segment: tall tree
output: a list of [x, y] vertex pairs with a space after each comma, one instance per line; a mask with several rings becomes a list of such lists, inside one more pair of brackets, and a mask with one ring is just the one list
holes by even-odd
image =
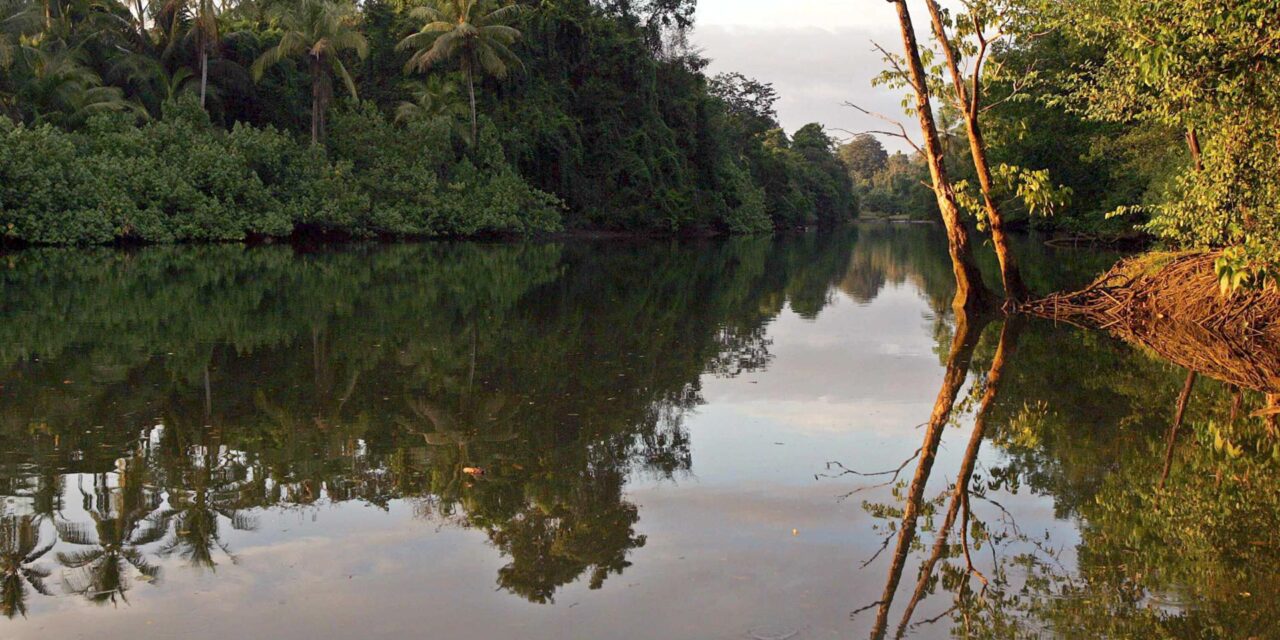
[[460, 130], [467, 127], [463, 122], [469, 115], [469, 109], [456, 82], [448, 78], [440, 76], [430, 76], [424, 81], [416, 81], [408, 83], [405, 88], [412, 99], [399, 102], [395, 112], [395, 117], [398, 122], [442, 120], [459, 129], [459, 133], [465, 136], [467, 132]]
[[418, 32], [407, 37], [399, 43], [398, 50], [412, 49], [416, 51], [405, 66], [406, 71], [424, 72], [438, 63], [457, 57], [467, 82], [471, 113], [471, 135], [474, 142], [478, 134], [475, 93], [475, 73], [480, 72], [487, 73], [501, 79], [506, 77], [511, 66], [522, 66], [521, 60], [508, 48], [521, 37], [521, 32], [509, 24], [523, 11], [523, 6], [514, 4], [498, 7], [491, 0], [435, 0], [436, 6], [418, 7], [411, 12], [411, 18], [425, 23]]
[[947, 233], [949, 248], [957, 289], [952, 305], [956, 308], [985, 305], [989, 296], [983, 284], [975, 262], [967, 231], [960, 217], [959, 210], [945, 164], [943, 147], [933, 113], [926, 73], [922, 62], [911, 17], [905, 0], [887, 0], [896, 6], [905, 53], [906, 78], [915, 96], [915, 106], [925, 143], [923, 151], [929, 168], [932, 185]]
[[[220, 37], [217, 13], [217, 6], [213, 0], [169, 0], [161, 9], [161, 14], [167, 17], [172, 28], [184, 24], [189, 25], [186, 37], [193, 38], [197, 52], [200, 75], [200, 103], [203, 109], [207, 104], [209, 61], [210, 53], [217, 44]], [[139, 4], [134, 10], [138, 12], [139, 25], [143, 24], [143, 7]]]
[[850, 141], [840, 146], [838, 150], [840, 158], [849, 170], [851, 178], [859, 182], [869, 182], [874, 175], [887, 167], [889, 155], [878, 139], [873, 135], [864, 133], [853, 137]]
[[960, 50], [948, 35], [945, 18], [937, 0], [926, 0], [936, 38], [943, 49], [946, 65], [950, 74], [957, 104], [963, 118], [970, 149], [996, 254], [1000, 265], [1001, 276], [1007, 298], [1015, 302], [1027, 299], [1027, 290], [1010, 248], [1002, 212], [993, 195], [993, 180], [979, 119], [981, 110], [983, 86], [982, 81], [983, 67], [990, 45], [985, 29], [990, 18], [1001, 18], [1007, 13], [993, 3], [981, 1], [970, 3], [968, 19], [972, 22], [973, 37], [976, 41], [971, 78], [966, 78], [960, 67]]
[[305, 54], [312, 83], [311, 139], [314, 146], [324, 139], [326, 130], [326, 113], [332, 98], [332, 75], [338, 75], [353, 97], [358, 95], [353, 79], [339, 56], [343, 51], [352, 50], [362, 59], [368, 55], [369, 44], [357, 28], [358, 14], [353, 4], [331, 0], [300, 0], [296, 3], [275, 5], [275, 16], [284, 32], [279, 43], [262, 54], [252, 65], [252, 72], [255, 78], [260, 80], [267, 67], [277, 64], [287, 58]]

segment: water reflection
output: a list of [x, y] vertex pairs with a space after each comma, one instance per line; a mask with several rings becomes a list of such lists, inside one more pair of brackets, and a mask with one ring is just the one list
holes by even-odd
[[[1044, 323], [951, 314], [951, 276], [940, 231], [928, 226], [868, 225], [829, 235], [705, 242], [427, 245], [330, 249], [194, 247], [117, 251], [28, 251], [7, 256], [0, 278], [0, 555], [5, 636], [38, 637], [22, 618], [62, 633], [129, 634], [203, 612], [201, 637], [347, 635], [376, 621], [378, 637], [401, 637], [428, 623], [443, 635], [493, 636], [678, 637], [743, 637], [761, 629], [798, 638], [828, 636], [1266, 636], [1265, 620], [1280, 614], [1276, 574], [1280, 510], [1268, 396], [1203, 377], [1189, 385], [1186, 372], [1102, 335]], [[1042, 291], [1081, 283], [1115, 259], [1105, 252], [1052, 249], [1030, 241], [1019, 247], [1031, 286]], [[880, 471], [907, 460], [897, 476], [821, 475], [823, 461], [841, 460], [849, 470]], [[889, 479], [888, 485], [857, 493], [865, 508], [837, 496]]]
[[[1177, 386], [1178, 368], [1094, 340], [1091, 334], [1034, 330], [1024, 340], [1035, 354], [1017, 354], [1026, 319], [1003, 320], [986, 375], [975, 378], [968, 398], [956, 404], [957, 391], [974, 356], [972, 342], [981, 330], [960, 316], [946, 363], [947, 372], [908, 484], [900, 482], [890, 503], [864, 502], [864, 509], [889, 526], [896, 540], [881, 598], [853, 613], [875, 610], [871, 639], [946, 632], [953, 636], [986, 638], [1095, 637], [1266, 637], [1278, 612], [1276, 573], [1280, 496], [1275, 487], [1280, 450], [1272, 420], [1274, 393], [1201, 378], [1198, 371], [1183, 371]], [[971, 414], [969, 439], [953, 482], [936, 494], [926, 493], [943, 429], [954, 417], [953, 410]], [[1037, 532], [1019, 526], [1019, 514], [1001, 504], [1028, 492], [1052, 496], [1058, 518], [1076, 523], [1073, 531], [1060, 526]], [[894, 605], [907, 566], [915, 566], [915, 584], [896, 618]], [[1078, 375], [1069, 386], [1054, 386], [1045, 368], [1064, 366]], [[1062, 336], [1076, 343], [1053, 360], [1034, 358]], [[988, 438], [1001, 450], [981, 471], [980, 449]], [[1092, 402], [1078, 400], [1077, 392], [1111, 393]], [[946, 593], [946, 602], [926, 604], [930, 597]]]
[[557, 589], [584, 576], [593, 589], [626, 569], [628, 553], [646, 542], [634, 529], [640, 513], [622, 492], [629, 475], [640, 472], [670, 479], [688, 471], [691, 461], [683, 415], [700, 403], [700, 375], [731, 376], [763, 367], [770, 359], [764, 327], [787, 304], [811, 316], [821, 310], [850, 253], [849, 235], [774, 243], [759, 238], [691, 245], [603, 247], [598, 245], [433, 245], [302, 253], [283, 248], [150, 249], [133, 253], [32, 251], [12, 256], [5, 278], [3, 399], [5, 485], [32, 488], [82, 502], [76, 518], [46, 499], [28, 501], [6, 520], [6, 615], [24, 614], [28, 592], [51, 593], [49, 564], [34, 566], [55, 545], [62, 590], [99, 603], [122, 604], [139, 584], [159, 581], [158, 559], [176, 558], [199, 570], [237, 561], [224, 530], [253, 531], [256, 510], [358, 500], [385, 508], [394, 500], [409, 500], [421, 519], [482, 531], [509, 562], [498, 571], [498, 586], [533, 602], [553, 602]]

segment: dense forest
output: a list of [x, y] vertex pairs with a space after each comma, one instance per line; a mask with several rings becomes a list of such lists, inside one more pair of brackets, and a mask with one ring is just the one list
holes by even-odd
[[706, 76], [706, 61], [683, 44], [693, 19], [694, 0], [438, 1], [248, 0], [0, 0], [0, 227], [9, 241], [40, 244], [222, 240], [332, 232], [344, 236], [460, 236], [584, 229], [695, 233], [749, 233], [843, 221], [856, 212], [849, 176], [835, 153], [835, 140], [815, 123], [788, 136], [776, 121], [773, 87], [739, 75]]
[[[990, 232], [1009, 298], [1028, 298], [1004, 240], [1006, 230], [1038, 226], [1090, 239], [1156, 239], [1170, 247], [1223, 249], [1216, 267], [1232, 286], [1272, 281], [1280, 241], [1278, 151], [1272, 126], [1280, 109], [1278, 2], [1193, 2], [976, 0], [945, 8], [934, 0], [893, 2], [906, 46], [878, 42], [886, 67], [875, 84], [903, 92], [905, 114], [884, 114], [884, 129], [839, 140], [817, 123], [786, 133], [777, 119], [773, 86], [737, 73], [707, 75], [708, 60], [689, 44], [697, 0], [305, 0], [0, 0], [0, 226], [8, 242], [44, 244], [221, 240], [333, 233], [342, 237], [474, 235], [579, 230], [679, 233], [749, 233], [841, 222], [859, 213], [943, 220], [951, 232], [961, 280], [973, 279], [967, 234]], [[850, 86], [852, 106], [867, 89]]]
[[[1275, 17], [1280, 8], [1275, 2], [1226, 2], [1210, 6], [1192, 2], [1045, 2], [1038, 0], [964, 2], [959, 12], [936, 7], [963, 86], [981, 88], [977, 104], [984, 142], [1012, 220], [1094, 234], [1129, 234], [1136, 226], [1160, 236], [1218, 240], [1247, 228], [1260, 230], [1270, 224], [1261, 203], [1273, 189], [1273, 177], [1257, 170], [1275, 150], [1272, 122], [1278, 105], [1273, 86], [1278, 71]], [[899, 137], [897, 130], [856, 135], [839, 149], [869, 212], [937, 217], [931, 194], [919, 184], [929, 179], [923, 153], [888, 153], [880, 138]], [[957, 191], [979, 193], [966, 135], [965, 108], [950, 72], [943, 65], [944, 50], [930, 14], [937, 3], [920, 3], [930, 11], [913, 17], [921, 53], [938, 66], [926, 69], [942, 148]], [[1021, 170], [1045, 171], [1057, 190], [1039, 211], [1020, 201]], [[912, 92], [896, 42], [882, 42], [889, 71], [876, 81]], [[1232, 189], [1250, 195], [1234, 199], [1222, 196]], [[1199, 221], [1190, 220], [1190, 209], [1200, 210]], [[919, 131], [904, 131], [918, 141]]]

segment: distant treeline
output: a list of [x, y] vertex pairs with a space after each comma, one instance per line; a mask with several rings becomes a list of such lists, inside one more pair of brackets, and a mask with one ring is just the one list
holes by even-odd
[[0, 233], [10, 241], [36, 243], [170, 242], [288, 236], [302, 230], [355, 235], [463, 236], [582, 229], [683, 233], [748, 233], [844, 221], [857, 214], [851, 181], [830, 136], [816, 123], [787, 136], [776, 120], [772, 87], [736, 74], [708, 78], [705, 61], [683, 44], [692, 23], [694, 0], [465, 1], [461, 0], [240, 0], [0, 0]]

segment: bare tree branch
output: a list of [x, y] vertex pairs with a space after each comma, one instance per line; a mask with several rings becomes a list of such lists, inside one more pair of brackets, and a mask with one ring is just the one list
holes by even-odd
[[905, 127], [902, 123], [880, 113], [871, 111], [851, 102], [845, 101], [844, 106], [852, 108], [866, 115], [879, 119], [896, 127], [899, 132], [881, 131], [870, 131], [866, 132], [897, 138], [904, 140], [918, 153], [922, 152], [921, 147], [909, 136]]

